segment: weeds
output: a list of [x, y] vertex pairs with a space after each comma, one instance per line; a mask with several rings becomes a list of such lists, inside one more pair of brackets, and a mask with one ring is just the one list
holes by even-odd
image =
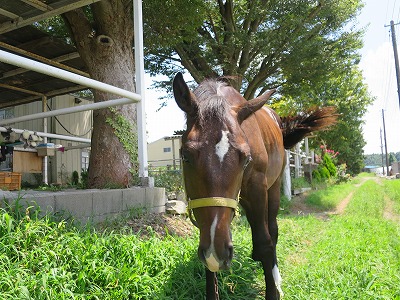
[[[205, 299], [205, 279], [204, 268], [197, 257], [198, 232], [185, 238], [166, 234], [162, 239], [149, 228], [145, 239], [128, 229], [96, 231], [93, 227], [85, 230], [71, 227], [64, 221], [55, 221], [47, 217], [40, 219], [36, 215], [21, 209], [18, 203], [8, 210], [0, 209], [0, 267], [2, 274], [0, 281], [0, 299], [99, 299], [103, 300], [134, 299]], [[282, 275], [285, 299], [400, 299], [400, 231], [397, 223], [382, 218], [385, 190], [392, 201], [399, 203], [398, 182], [386, 182], [382, 187], [373, 181], [368, 181], [357, 189], [350, 183], [330, 188], [317, 196], [319, 200], [313, 203], [324, 208], [333, 206], [347, 193], [354, 191], [353, 197], [343, 215], [332, 216], [328, 220], [310, 216], [306, 217], [285, 215], [279, 215], [280, 236], [278, 246], [278, 258]], [[218, 273], [221, 299], [263, 299], [264, 282], [261, 266], [251, 260], [252, 243], [250, 229], [245, 217], [237, 217], [232, 225], [235, 253], [231, 270]], [[142, 214], [139, 210], [131, 214]]]

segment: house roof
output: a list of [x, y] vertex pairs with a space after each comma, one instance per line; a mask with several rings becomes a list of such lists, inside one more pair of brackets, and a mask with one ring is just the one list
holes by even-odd
[[[83, 75], [88, 76], [85, 65], [74, 46], [68, 44], [64, 41], [53, 37], [30, 25], [35, 22], [99, 1], [98, 0], [14, 0], [12, 1], [0, 1], [0, 50], [20, 55]], [[0, 62], [0, 109], [41, 100], [43, 95], [50, 97], [80, 90], [87, 88], [86, 87], [45, 75]]]

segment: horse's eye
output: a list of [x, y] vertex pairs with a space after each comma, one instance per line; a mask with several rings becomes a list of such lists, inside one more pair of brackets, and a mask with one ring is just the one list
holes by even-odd
[[183, 163], [189, 163], [190, 161], [190, 157], [191, 155], [189, 151], [185, 149], [181, 149], [180, 152], [181, 158]]

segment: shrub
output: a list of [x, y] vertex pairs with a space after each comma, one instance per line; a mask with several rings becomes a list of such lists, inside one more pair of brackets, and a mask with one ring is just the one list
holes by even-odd
[[77, 171], [76, 170], [72, 172], [72, 179], [71, 181], [72, 185], [76, 186], [77, 185], [79, 184], [79, 175]]

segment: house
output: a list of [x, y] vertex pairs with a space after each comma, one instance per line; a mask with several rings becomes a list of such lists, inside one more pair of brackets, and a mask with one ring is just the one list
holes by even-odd
[[180, 169], [180, 158], [179, 151], [181, 143], [181, 136], [176, 136], [165, 137], [148, 144], [147, 151], [148, 149], [148, 158], [149, 168], [156, 167], [171, 167], [174, 169]]

